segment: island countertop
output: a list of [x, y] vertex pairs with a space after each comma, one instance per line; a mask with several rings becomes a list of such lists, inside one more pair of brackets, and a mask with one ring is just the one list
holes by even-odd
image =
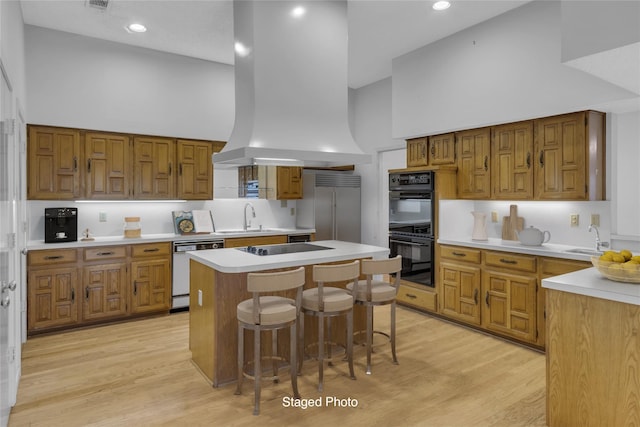
[[334, 240], [324, 240], [307, 243], [330, 248], [325, 250], [262, 256], [242, 251], [237, 248], [217, 249], [186, 252], [191, 259], [223, 273], [241, 273], [300, 266], [361, 258], [370, 258], [378, 259], [387, 257], [389, 253], [389, 248]]
[[633, 284], [613, 281], [606, 278], [601, 275], [596, 268], [589, 268], [574, 272], [553, 277], [542, 280], [542, 287], [545, 288], [614, 301], [640, 306], [640, 284]]

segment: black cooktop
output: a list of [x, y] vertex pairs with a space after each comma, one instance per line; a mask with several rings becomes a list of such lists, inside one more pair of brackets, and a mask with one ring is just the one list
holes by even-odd
[[236, 249], [249, 253], [261, 256], [272, 255], [286, 254], [304, 252], [333, 249], [332, 248], [308, 243], [291, 243], [287, 244], [281, 244], [269, 245], [253, 246], [241, 247]]

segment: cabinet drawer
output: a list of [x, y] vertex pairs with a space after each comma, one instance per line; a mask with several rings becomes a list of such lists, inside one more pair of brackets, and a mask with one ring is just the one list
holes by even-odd
[[109, 247], [88, 248], [84, 250], [84, 261], [90, 261], [108, 259], [122, 258], [126, 257], [126, 246], [107, 246]]
[[564, 274], [572, 272], [591, 267], [592, 265], [590, 262], [567, 260], [555, 258], [540, 258], [541, 266], [541, 275], [543, 278], [553, 276]]
[[40, 250], [28, 252], [28, 265], [43, 265], [67, 263], [75, 263], [77, 260], [77, 249], [61, 249], [59, 250]]
[[481, 251], [477, 249], [458, 247], [444, 246], [440, 246], [440, 253], [442, 258], [475, 263], [480, 263], [480, 255]]
[[397, 296], [397, 302], [433, 311], [437, 311], [437, 294], [431, 291], [419, 289], [404, 285], [400, 285]]
[[132, 257], [142, 257], [159, 256], [170, 255], [171, 251], [171, 246], [169, 242], [162, 242], [158, 243], [141, 244], [132, 245]]
[[498, 252], [486, 251], [485, 256], [485, 264], [488, 266], [493, 266], [531, 272], [536, 272], [536, 257], [532, 256], [516, 254], [504, 252]]

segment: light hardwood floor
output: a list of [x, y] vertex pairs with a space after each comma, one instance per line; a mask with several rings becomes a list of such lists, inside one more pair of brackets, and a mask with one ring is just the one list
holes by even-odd
[[[360, 346], [356, 347], [356, 381], [349, 379], [345, 361], [325, 370], [325, 394], [316, 391], [317, 367], [315, 361], [306, 361], [298, 384], [303, 398], [333, 397], [358, 400], [357, 408], [325, 406], [305, 409], [283, 407], [283, 398], [291, 396], [290, 385], [285, 371], [279, 384], [264, 383], [261, 402], [261, 416], [252, 416], [252, 381], [246, 381], [242, 396], [234, 395], [235, 385], [212, 389], [191, 363], [188, 347], [188, 313], [178, 313], [167, 316], [29, 339], [23, 349], [22, 376], [16, 405], [11, 412], [9, 426], [238, 426], [251, 425], [360, 426], [545, 426], [545, 360], [542, 354], [441, 320], [398, 307], [397, 333], [399, 365], [392, 365], [389, 345], [380, 346], [373, 358], [373, 375], [364, 375], [365, 350]], [[388, 307], [377, 307], [376, 312], [376, 329], [388, 325]]]

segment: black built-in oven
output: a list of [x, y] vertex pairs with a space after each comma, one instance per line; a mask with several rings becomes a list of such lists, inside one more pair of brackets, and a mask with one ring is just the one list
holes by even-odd
[[432, 171], [413, 172], [394, 172], [389, 174], [389, 243], [391, 257], [402, 255], [402, 278], [409, 281], [431, 287], [435, 287], [433, 262], [434, 256], [434, 243], [433, 222], [434, 214], [433, 193], [434, 175]]

